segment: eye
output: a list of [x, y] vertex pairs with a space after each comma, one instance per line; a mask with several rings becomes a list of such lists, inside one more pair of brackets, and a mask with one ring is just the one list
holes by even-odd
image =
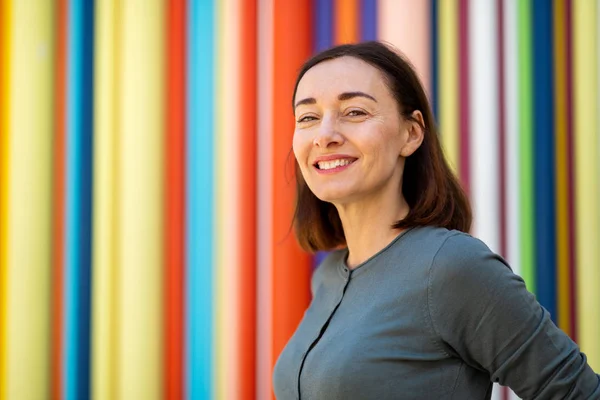
[[315, 120], [317, 118], [311, 115], [306, 115], [308, 116], [301, 117], [298, 121], [297, 119], [297, 123], [308, 122]]
[[361, 110], [355, 109], [350, 111], [345, 115], [352, 117], [360, 116], [364, 116], [367, 115], [366, 112], [365, 112]]

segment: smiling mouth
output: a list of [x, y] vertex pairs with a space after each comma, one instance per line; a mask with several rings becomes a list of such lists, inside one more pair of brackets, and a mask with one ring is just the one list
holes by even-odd
[[320, 161], [314, 164], [315, 167], [320, 170], [330, 170], [347, 166], [353, 163], [357, 159], [335, 159], [337, 160]]

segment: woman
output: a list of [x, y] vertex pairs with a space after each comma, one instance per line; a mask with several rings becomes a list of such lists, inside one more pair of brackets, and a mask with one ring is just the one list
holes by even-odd
[[600, 399], [600, 378], [591, 369], [575, 343], [552, 323], [548, 314], [501, 257], [491, 252], [482, 242], [468, 235], [472, 217], [468, 200], [443, 157], [425, 92], [410, 64], [382, 43], [373, 42], [334, 47], [313, 57], [302, 67], [296, 82], [293, 103], [296, 125], [292, 147], [297, 161], [297, 202], [294, 226], [300, 243], [306, 251], [333, 250], [312, 276], [313, 299], [297, 329], [280, 356], [274, 371], [274, 388], [277, 399], [490, 399], [493, 381], [510, 387], [523, 399]]

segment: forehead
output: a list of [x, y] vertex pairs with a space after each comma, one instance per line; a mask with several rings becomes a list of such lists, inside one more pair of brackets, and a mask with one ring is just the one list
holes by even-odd
[[308, 97], [320, 98], [328, 96], [336, 96], [344, 92], [362, 91], [377, 96], [381, 96], [388, 93], [383, 74], [375, 67], [366, 62], [354, 57], [345, 56], [320, 63], [308, 70], [299, 82], [296, 95], [296, 100]]

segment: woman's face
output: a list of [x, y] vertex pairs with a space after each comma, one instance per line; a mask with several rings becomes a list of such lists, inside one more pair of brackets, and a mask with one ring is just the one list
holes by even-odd
[[[320, 63], [308, 70], [299, 83], [294, 101], [296, 122], [293, 141], [293, 149], [303, 176], [310, 189], [319, 199], [336, 204], [346, 204], [385, 194], [401, 196], [401, 184], [405, 158], [416, 150], [422, 141], [422, 132], [418, 124], [401, 117], [399, 107], [385, 83], [384, 76], [378, 69], [359, 59], [352, 57], [341, 57]], [[414, 116], [418, 119], [422, 118], [418, 111]]]

